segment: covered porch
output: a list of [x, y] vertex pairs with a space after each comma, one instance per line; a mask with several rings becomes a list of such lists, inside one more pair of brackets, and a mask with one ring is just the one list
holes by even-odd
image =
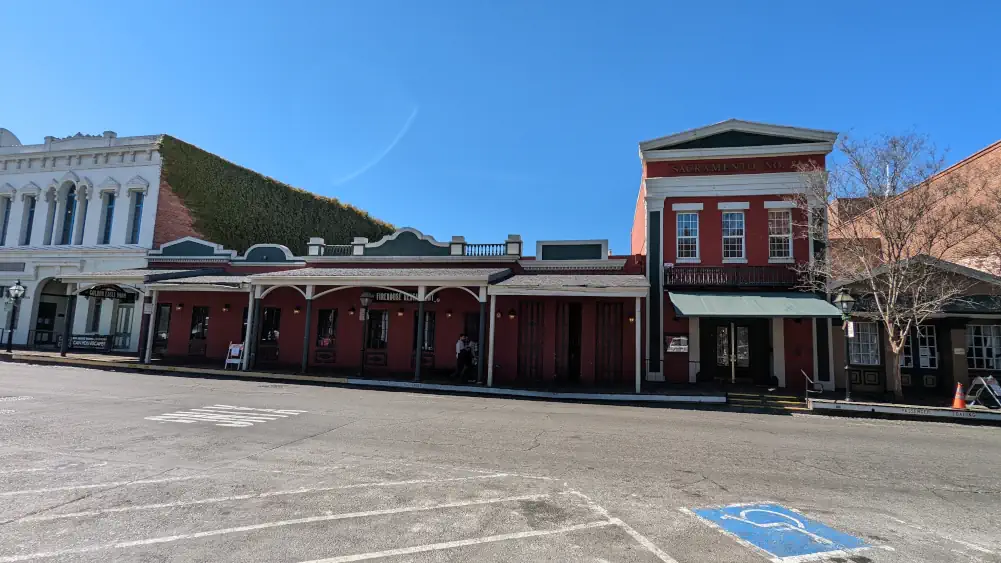
[[696, 383], [714, 381], [725, 384], [776, 387], [798, 392], [806, 389], [811, 381], [833, 390], [833, 356], [831, 352], [831, 319], [841, 318], [838, 309], [815, 294], [800, 292], [722, 292], [672, 291], [667, 294], [673, 309], [673, 319], [665, 317], [665, 368], [669, 381]]

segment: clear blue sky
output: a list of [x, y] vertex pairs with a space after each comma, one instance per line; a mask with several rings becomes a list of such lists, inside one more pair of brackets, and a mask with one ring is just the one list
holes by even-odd
[[639, 179], [637, 142], [732, 117], [862, 134], [915, 130], [928, 134], [955, 161], [1001, 138], [1001, 89], [996, 44], [1001, 8], [988, 2], [673, 2], [496, 0], [263, 1], [65, 2], [0, 0], [0, 38], [4, 53], [0, 79], [0, 122], [27, 143], [41, 143], [43, 136], [114, 130], [123, 135], [169, 133], [248, 167], [316, 193], [338, 197], [400, 226], [413, 226], [442, 239], [461, 233], [471, 242], [493, 242], [518, 232], [530, 243], [546, 238], [609, 238], [614, 252], [625, 253]]

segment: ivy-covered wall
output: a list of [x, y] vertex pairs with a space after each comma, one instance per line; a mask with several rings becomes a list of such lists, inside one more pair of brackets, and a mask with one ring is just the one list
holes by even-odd
[[371, 216], [366, 212], [332, 198], [316, 195], [242, 167], [176, 138], [165, 135], [160, 140], [162, 163], [162, 179], [181, 200], [194, 219], [194, 227], [203, 238], [240, 252], [257, 243], [276, 243], [285, 245], [297, 255], [304, 255], [309, 237], [323, 237], [327, 244], [348, 244], [356, 235], [376, 240], [394, 231], [394, 227]]

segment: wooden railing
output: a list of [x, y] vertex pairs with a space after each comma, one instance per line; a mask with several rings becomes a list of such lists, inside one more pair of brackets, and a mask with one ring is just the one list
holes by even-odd
[[664, 287], [719, 287], [723, 286], [736, 287], [792, 287], [798, 283], [798, 274], [787, 266], [741, 266], [677, 266], [665, 268], [664, 273]]
[[467, 243], [465, 246], [465, 256], [504, 256], [506, 252], [506, 245], [503, 243], [495, 243], [471, 244]]

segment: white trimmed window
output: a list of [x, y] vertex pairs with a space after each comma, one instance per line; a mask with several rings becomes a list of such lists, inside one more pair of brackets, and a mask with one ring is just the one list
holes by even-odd
[[681, 213], [677, 213], [677, 262], [693, 262], [698, 261], [699, 257], [698, 237], [699, 231], [699, 216], [697, 212], [685, 212]]
[[966, 329], [967, 345], [967, 360], [969, 369], [986, 370], [994, 370], [1001, 369], [1001, 325], [967, 325]]
[[11, 211], [13, 206], [14, 198], [12, 197], [0, 197], [0, 247], [6, 244]]
[[932, 325], [926, 326], [918, 326], [914, 334], [910, 335], [905, 341], [903, 350], [900, 357], [900, 366], [906, 368], [911, 368], [915, 366], [912, 342], [916, 340], [918, 352], [918, 367], [922, 368], [937, 369], [938, 365], [937, 336], [936, 327]]
[[879, 345], [879, 333], [877, 324], [874, 322], [862, 322], [854, 321], [854, 328], [855, 336], [848, 339], [849, 343], [850, 363], [853, 365], [872, 366], [880, 364]]
[[792, 230], [791, 211], [787, 210], [769, 210], [768, 215], [769, 255], [769, 259], [778, 261], [791, 260], [793, 256], [792, 251]]
[[722, 215], [722, 228], [723, 260], [741, 261], [745, 259], [745, 235], [744, 212], [724, 212]]

